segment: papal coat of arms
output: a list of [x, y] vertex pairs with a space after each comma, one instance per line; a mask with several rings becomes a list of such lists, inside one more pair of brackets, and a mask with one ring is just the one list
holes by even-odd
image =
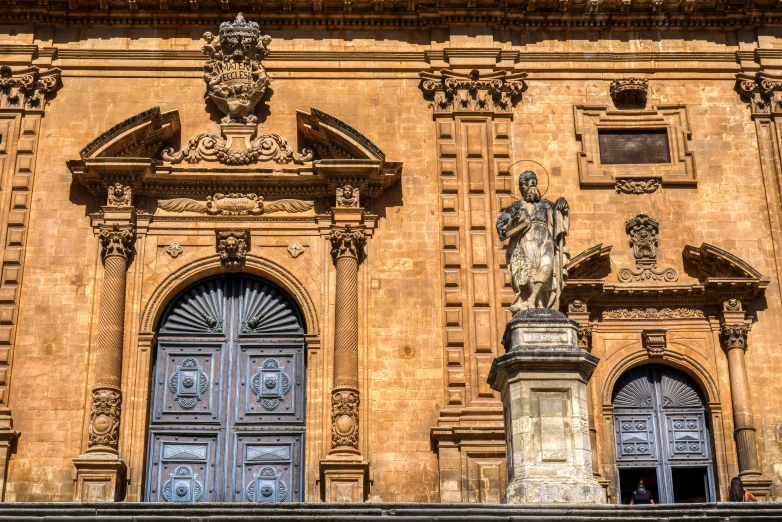
[[269, 53], [268, 45], [271, 41], [271, 36], [261, 35], [258, 23], [246, 21], [240, 12], [234, 22], [225, 22], [220, 25], [218, 38], [219, 44], [212, 33], [206, 32], [203, 37], [207, 43], [201, 50], [211, 58], [204, 64], [204, 76], [207, 86], [206, 97], [212, 100], [225, 115], [221, 123], [257, 123], [257, 118], [253, 113], [255, 107], [263, 96], [271, 80], [262, 65], [260, 60]]

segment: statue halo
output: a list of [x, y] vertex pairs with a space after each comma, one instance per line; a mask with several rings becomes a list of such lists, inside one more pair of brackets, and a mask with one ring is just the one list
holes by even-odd
[[534, 160], [522, 159], [515, 162], [508, 167], [507, 171], [512, 174], [511, 169], [516, 165], [523, 162], [530, 162], [535, 164], [542, 168], [546, 175], [546, 185], [545, 189], [541, 194], [541, 198], [546, 194], [549, 188], [550, 184], [550, 176], [548, 171], [545, 166], [538, 162]]

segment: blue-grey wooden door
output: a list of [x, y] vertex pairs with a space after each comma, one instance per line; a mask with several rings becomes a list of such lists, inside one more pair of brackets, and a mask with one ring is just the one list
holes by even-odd
[[291, 298], [271, 282], [243, 274], [230, 274], [201, 281], [184, 290], [167, 309], [160, 326], [151, 385], [148, 450], [145, 490], [147, 501], [174, 502], [287, 502], [303, 500], [303, 468], [305, 389], [304, 327], [299, 310]]
[[[664, 365], [647, 365], [632, 370], [623, 375], [616, 384], [613, 395], [616, 462], [619, 468], [655, 468], [657, 472], [660, 499], [663, 503], [676, 501], [672, 475], [675, 469], [690, 467], [706, 468], [708, 479], [707, 497], [713, 498], [713, 484], [711, 448], [704, 406], [696, 383], [683, 372]], [[623, 484], [622, 489], [633, 489], [635, 485], [628, 488]]]

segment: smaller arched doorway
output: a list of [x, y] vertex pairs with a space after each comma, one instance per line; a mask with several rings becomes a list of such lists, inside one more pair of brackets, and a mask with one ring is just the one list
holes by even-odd
[[283, 290], [270, 281], [244, 274], [226, 274], [199, 281], [182, 291], [167, 308], [158, 329], [156, 353], [152, 372], [145, 491], [146, 501], [173, 502], [295, 502], [303, 500], [305, 397], [304, 323], [297, 305]]
[[714, 499], [714, 482], [710, 439], [705, 413], [704, 403], [698, 385], [685, 373], [665, 365], [647, 365], [628, 371], [619, 378], [613, 392], [613, 405], [614, 435], [620, 503], [627, 503], [639, 480], [644, 480], [656, 503], [710, 502]]

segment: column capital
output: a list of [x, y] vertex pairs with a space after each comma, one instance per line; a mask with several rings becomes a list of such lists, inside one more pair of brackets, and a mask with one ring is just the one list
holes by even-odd
[[104, 260], [108, 257], [113, 256], [120, 256], [125, 258], [129, 258], [133, 248], [133, 244], [135, 240], [135, 225], [128, 223], [123, 224], [115, 223], [108, 223], [100, 226], [99, 236], [102, 247], [101, 255]]
[[747, 339], [748, 333], [751, 327], [749, 323], [744, 322], [742, 323], [722, 323], [721, 328], [721, 333], [723, 349], [728, 350], [739, 348], [746, 351], [747, 347]]
[[331, 253], [334, 261], [342, 257], [351, 257], [360, 261], [365, 243], [366, 239], [363, 231], [354, 231], [350, 225], [346, 225], [343, 229], [332, 229], [329, 237], [332, 247]]

